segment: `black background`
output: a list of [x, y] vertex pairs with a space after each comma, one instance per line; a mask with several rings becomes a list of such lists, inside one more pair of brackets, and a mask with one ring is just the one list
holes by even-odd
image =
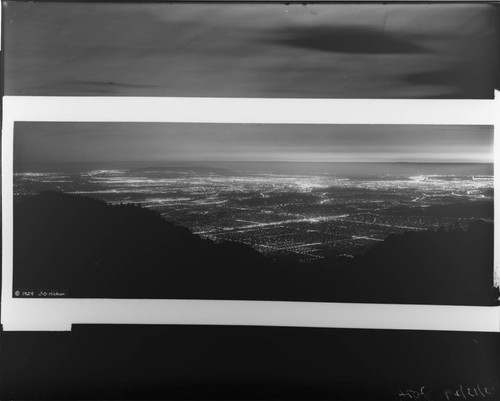
[[[423, 385], [429, 400], [447, 400], [445, 392], [477, 386], [485, 387], [494, 395], [476, 398], [498, 400], [498, 381], [500, 377], [500, 345], [498, 333], [484, 333], [268, 327], [206, 326], [94, 326], [76, 325], [71, 332], [2, 332], [0, 356], [1, 399], [281, 399], [388, 400], [416, 399], [408, 390], [419, 391]], [[452, 399], [467, 399], [459, 394]]]

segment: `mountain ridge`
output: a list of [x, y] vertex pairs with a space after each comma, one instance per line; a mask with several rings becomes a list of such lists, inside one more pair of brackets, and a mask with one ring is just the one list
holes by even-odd
[[74, 298], [164, 298], [187, 299], [229, 299], [303, 301], [498, 305], [498, 290], [493, 287], [493, 225], [477, 220], [466, 229], [455, 228], [393, 234], [364, 253], [351, 258], [335, 257], [312, 263], [277, 263], [246, 245], [234, 242], [217, 243], [194, 234], [188, 229], [165, 220], [156, 212], [131, 204], [110, 205], [100, 200], [48, 191], [16, 203], [14, 209], [14, 288], [48, 288], [65, 290]]

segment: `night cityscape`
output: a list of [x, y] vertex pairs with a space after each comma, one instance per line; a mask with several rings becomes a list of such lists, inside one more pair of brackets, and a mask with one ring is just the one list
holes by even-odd
[[[244, 243], [273, 258], [293, 258], [304, 262], [336, 255], [350, 256], [363, 251], [392, 233], [423, 230], [458, 224], [466, 226], [468, 222], [478, 217], [491, 221], [492, 217], [480, 211], [479, 215], [448, 213], [432, 213], [432, 206], [456, 204], [483, 206], [493, 201], [493, 176], [484, 173], [492, 170], [492, 165], [472, 165], [469, 169], [483, 174], [473, 175], [405, 175], [387, 174], [381, 177], [347, 178], [328, 174], [306, 175], [245, 171], [237, 173], [228, 169], [187, 166], [182, 167], [144, 168], [116, 170], [95, 170], [72, 173], [16, 173], [15, 194], [20, 195], [32, 194], [46, 190], [59, 190], [67, 193], [95, 197], [111, 203], [134, 203], [158, 212], [167, 220], [188, 228], [194, 233], [218, 242], [226, 240]], [[388, 170], [398, 170], [396, 165], [385, 165]], [[418, 172], [419, 166], [414, 164], [413, 169]]]

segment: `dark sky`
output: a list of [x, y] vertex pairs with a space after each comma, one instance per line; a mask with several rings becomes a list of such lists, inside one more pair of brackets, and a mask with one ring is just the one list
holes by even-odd
[[157, 123], [55, 123], [17, 122], [15, 126], [15, 163], [99, 162], [180, 161], [257, 161], [336, 162], [340, 161], [407, 162], [493, 162], [493, 126], [352, 125], [219, 124]]
[[222, 4], [120, 4], [8, 2], [5, 11], [5, 91], [7, 95], [187, 96], [268, 97], [403, 98], [488, 98], [492, 96], [497, 68], [499, 20], [495, 6], [484, 4], [344, 5]]

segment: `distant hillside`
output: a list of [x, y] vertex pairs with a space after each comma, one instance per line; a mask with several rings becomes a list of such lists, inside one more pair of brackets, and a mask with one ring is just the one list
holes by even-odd
[[492, 287], [493, 263], [493, 225], [477, 221], [466, 232], [460, 229], [419, 232], [391, 236], [365, 253], [352, 259], [338, 258], [310, 264], [301, 263], [277, 264], [246, 245], [232, 242], [216, 243], [193, 234], [187, 229], [165, 221], [159, 214], [135, 205], [109, 205], [99, 200], [54, 192], [46, 192], [16, 203], [14, 211], [14, 283], [16, 288], [62, 289], [69, 291], [71, 297], [92, 298], [156, 298], [245, 299], [362, 302], [493, 305], [497, 303], [498, 291]]

